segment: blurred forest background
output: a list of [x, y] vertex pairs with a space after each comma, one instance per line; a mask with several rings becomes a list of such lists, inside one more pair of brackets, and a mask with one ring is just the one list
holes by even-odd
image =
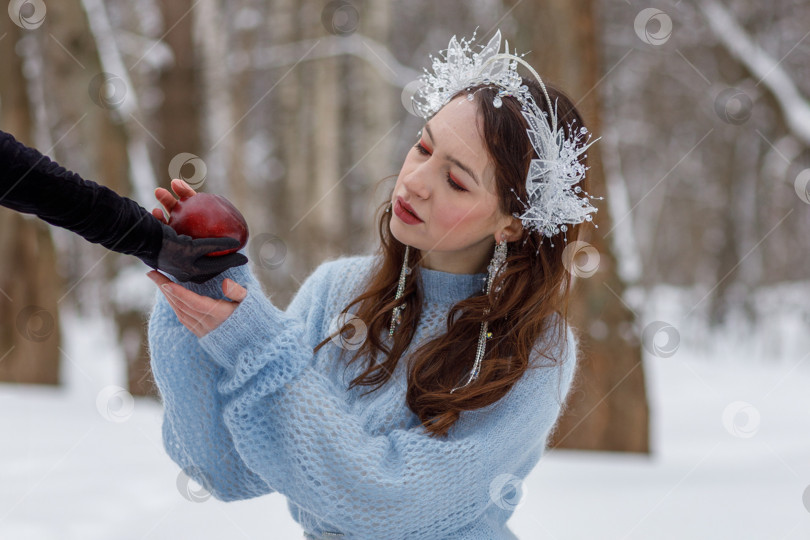
[[[810, 1], [661, 1], [653, 5], [627, 0], [480, 0], [465, 2], [387, 1], [195, 0], [11, 0], [8, 17], [0, 17], [0, 128], [83, 176], [133, 198], [148, 210], [156, 206], [152, 190], [182, 176], [197, 190], [225, 195], [243, 212], [250, 226], [249, 257], [275, 304], [284, 309], [307, 274], [327, 258], [371, 252], [379, 242], [372, 212], [389, 194], [405, 155], [423, 122], [405, 108], [411, 83], [428, 66], [428, 54], [445, 49], [451, 36], [468, 37], [478, 28], [476, 44], [483, 45], [498, 30], [547, 80], [568, 92], [599, 141], [589, 152], [591, 193], [603, 197], [582, 266], [599, 264], [594, 272], [579, 272], [573, 324], [583, 330], [581, 385], [569, 398], [572, 402], [553, 445], [648, 452], [648, 426], [642, 357], [672, 355], [684, 342], [708, 348], [720, 332], [746, 337], [755, 328], [768, 334], [770, 351], [787, 354], [803, 346], [791, 336], [806, 334], [810, 191]], [[60, 313], [69, 310], [80, 317], [103, 316], [114, 320], [126, 356], [130, 393], [154, 396], [145, 341], [145, 321], [156, 291], [139, 260], [109, 252], [31, 217], [0, 209], [0, 381], [59, 384], [60, 363], [68, 362], [60, 343]], [[690, 307], [669, 318], [653, 313], [672, 290]], [[372, 189], [383, 178], [386, 189]]]

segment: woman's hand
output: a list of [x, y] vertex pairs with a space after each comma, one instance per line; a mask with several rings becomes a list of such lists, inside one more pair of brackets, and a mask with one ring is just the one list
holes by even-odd
[[247, 290], [229, 278], [223, 279], [222, 288], [224, 294], [233, 301], [215, 299], [197, 294], [170, 280], [162, 274], [153, 270], [147, 274], [159, 287], [182, 324], [199, 338], [216, 328], [230, 316], [247, 295]]
[[[177, 203], [177, 200], [171, 192], [163, 188], [157, 188], [154, 193], [157, 199], [165, 209], [166, 215], [170, 215], [174, 207]], [[179, 198], [194, 196], [197, 193], [185, 181], [178, 179], [171, 180], [171, 188]], [[156, 208], [152, 210], [152, 215], [162, 222], [167, 223], [166, 218], [160, 208]]]

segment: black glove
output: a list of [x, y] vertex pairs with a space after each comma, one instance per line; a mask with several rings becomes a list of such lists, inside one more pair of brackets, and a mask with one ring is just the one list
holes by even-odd
[[151, 267], [159, 269], [172, 275], [182, 282], [191, 281], [198, 284], [213, 278], [229, 268], [246, 264], [248, 260], [245, 255], [238, 253], [210, 257], [205, 254], [239, 247], [239, 241], [233, 238], [211, 238], [193, 239], [187, 235], [179, 235], [167, 224], [161, 223], [163, 230], [162, 244], [155, 264], [146, 263]]

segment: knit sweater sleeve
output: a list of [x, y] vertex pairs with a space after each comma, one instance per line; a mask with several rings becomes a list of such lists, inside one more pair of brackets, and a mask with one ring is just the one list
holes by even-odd
[[[222, 369], [203, 358], [208, 354], [199, 346], [196, 336], [182, 325], [162, 293], [158, 292], [148, 326], [148, 339], [152, 374], [163, 404], [163, 418], [162, 431], [164, 448], [172, 460], [179, 465], [187, 477], [193, 479], [216, 497], [223, 500], [245, 499], [272, 492], [268, 485], [246, 466], [234, 449], [230, 434], [224, 423], [222, 414], [223, 400], [216, 390], [217, 381], [222, 377]], [[182, 490], [191, 489], [180, 479], [177, 487]], [[205, 496], [198, 492], [197, 497]]]
[[378, 435], [368, 433], [339, 390], [325, 375], [313, 367], [312, 345], [323, 336], [322, 287], [312, 284], [309, 316], [302, 321], [276, 308], [257, 287], [248, 282], [248, 296], [224, 323], [198, 340], [222, 375], [216, 389], [223, 404], [223, 420], [239, 458], [272, 489], [286, 495], [291, 501], [353, 538], [408, 538], [441, 537], [472, 525], [491, 504], [505, 504], [494, 495], [504, 477], [525, 477], [544, 448], [557, 419], [574, 374], [576, 342], [569, 328], [567, 341], [558, 348], [559, 367], [530, 369], [501, 400], [482, 409], [464, 412], [445, 438], [430, 437], [421, 425]]
[[[224, 422], [223, 408], [226, 401], [216, 386], [226, 375], [225, 370], [211, 361], [206, 351], [201, 348], [196, 336], [181, 324], [163, 294], [158, 291], [155, 304], [149, 319], [148, 334], [152, 371], [164, 408], [162, 429], [164, 448], [172, 460], [180, 466], [186, 476], [193, 479], [220, 500], [230, 501], [251, 498], [275, 491], [247, 466], [235, 449], [231, 435]], [[187, 282], [181, 284], [196, 293], [214, 298], [222, 299], [221, 280], [227, 277], [241, 283], [249, 283], [250, 288], [258, 288], [259, 284], [244, 267], [236, 267], [227, 270], [217, 278], [198, 284]], [[318, 280], [320, 267], [300, 288], [287, 310], [292, 318], [306, 316], [312, 287]], [[186, 489], [181, 481], [177, 487]]]

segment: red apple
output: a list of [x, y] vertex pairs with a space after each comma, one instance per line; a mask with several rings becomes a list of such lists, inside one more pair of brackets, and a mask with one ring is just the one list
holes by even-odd
[[235, 252], [245, 246], [248, 238], [248, 229], [246, 221], [238, 209], [225, 198], [219, 195], [204, 193], [198, 193], [189, 197], [180, 198], [172, 209], [168, 223], [179, 235], [184, 234], [194, 238], [212, 238], [229, 237], [234, 238], [240, 242], [240, 246], [230, 249], [211, 253], [207, 256], [214, 256], [223, 255]]

